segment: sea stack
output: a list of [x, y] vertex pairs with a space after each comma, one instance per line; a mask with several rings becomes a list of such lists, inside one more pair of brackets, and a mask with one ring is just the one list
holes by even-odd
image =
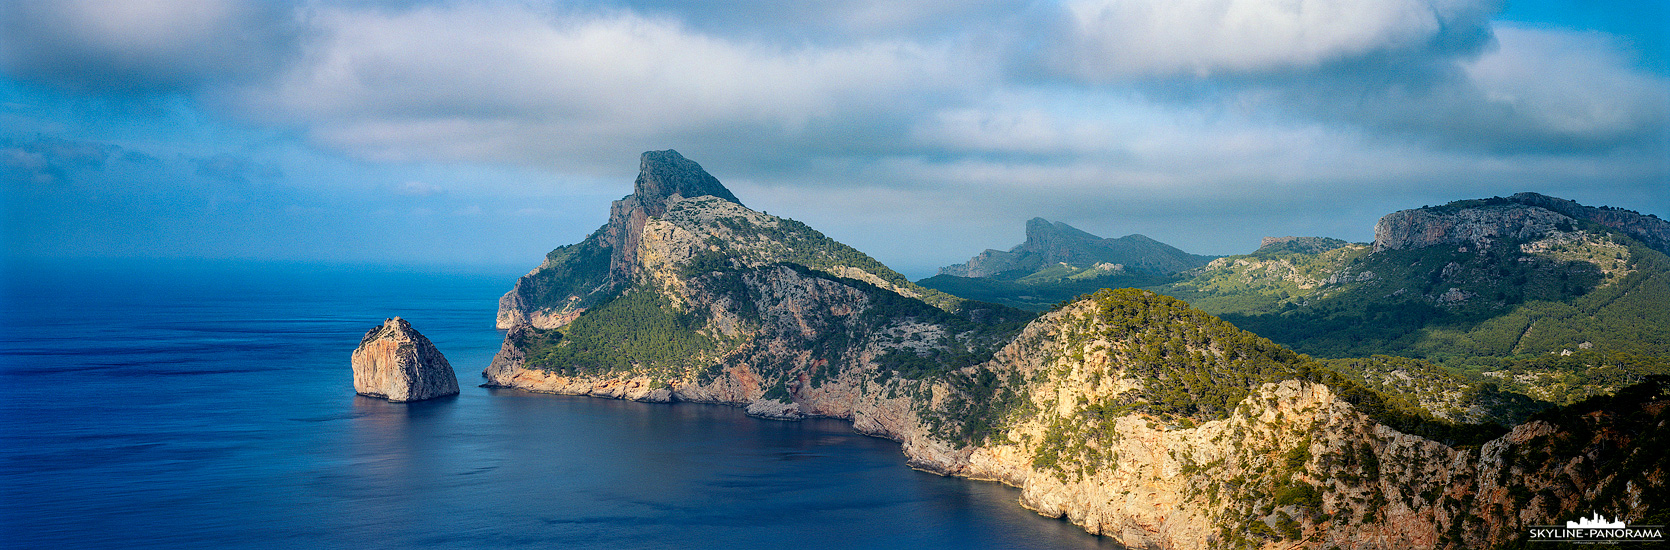
[[355, 391], [362, 395], [384, 398], [394, 402], [417, 401], [459, 394], [459, 387], [454, 372], [447, 360], [429, 340], [412, 328], [409, 322], [399, 317], [394, 317], [368, 331], [352, 355], [352, 365]]

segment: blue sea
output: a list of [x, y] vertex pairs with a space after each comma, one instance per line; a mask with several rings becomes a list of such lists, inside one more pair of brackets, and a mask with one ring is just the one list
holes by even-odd
[[[496, 300], [521, 272], [516, 269], [455, 270], [235, 262], [112, 262], [6, 265], [0, 289], [0, 548], [556, 548], [736, 549], [907, 548], [1115, 548], [1111, 542], [1017, 506], [1017, 489], [911, 471], [896, 442], [857, 435], [841, 420], [783, 422], [749, 418], [736, 408], [693, 404], [651, 404], [479, 388], [479, 375], [503, 337], [493, 327]], [[354, 395], [348, 357], [366, 330], [392, 316], [406, 317], [448, 357], [461, 381], [462, 395], [428, 402], [397, 404]]]

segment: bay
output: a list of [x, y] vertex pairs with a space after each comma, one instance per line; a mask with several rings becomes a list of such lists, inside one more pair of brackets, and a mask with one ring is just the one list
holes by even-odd
[[[1114, 548], [1113, 543], [1017, 506], [1018, 490], [1000, 485], [941, 477], [908, 469], [897, 443], [858, 435], [842, 420], [783, 422], [748, 418], [737, 408], [694, 404], [651, 404], [478, 388], [480, 374], [503, 338], [492, 326], [496, 300], [520, 273], [514, 269], [442, 269], [268, 263], [104, 261], [5, 266], [0, 316], [0, 548]], [[354, 395], [347, 358], [366, 330], [395, 314], [408, 319], [446, 354], [460, 378], [462, 395], [430, 402], [395, 404]]]

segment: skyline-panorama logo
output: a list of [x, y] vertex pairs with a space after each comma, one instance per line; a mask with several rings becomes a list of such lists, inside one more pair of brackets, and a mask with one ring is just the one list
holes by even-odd
[[1564, 527], [1551, 525], [1541, 526], [1531, 526], [1528, 533], [1530, 542], [1559, 542], [1612, 544], [1634, 542], [1666, 542], [1663, 525], [1629, 525], [1620, 517], [1610, 520], [1596, 511], [1589, 517], [1580, 518], [1576, 521], [1566, 521]]

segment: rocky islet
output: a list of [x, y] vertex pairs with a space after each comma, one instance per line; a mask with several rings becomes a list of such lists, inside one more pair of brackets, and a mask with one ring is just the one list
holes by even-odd
[[414, 329], [408, 321], [399, 317], [393, 317], [368, 331], [351, 357], [355, 392], [361, 395], [383, 398], [393, 402], [418, 401], [459, 394], [459, 388], [455, 374], [449, 362], [430, 340]]

